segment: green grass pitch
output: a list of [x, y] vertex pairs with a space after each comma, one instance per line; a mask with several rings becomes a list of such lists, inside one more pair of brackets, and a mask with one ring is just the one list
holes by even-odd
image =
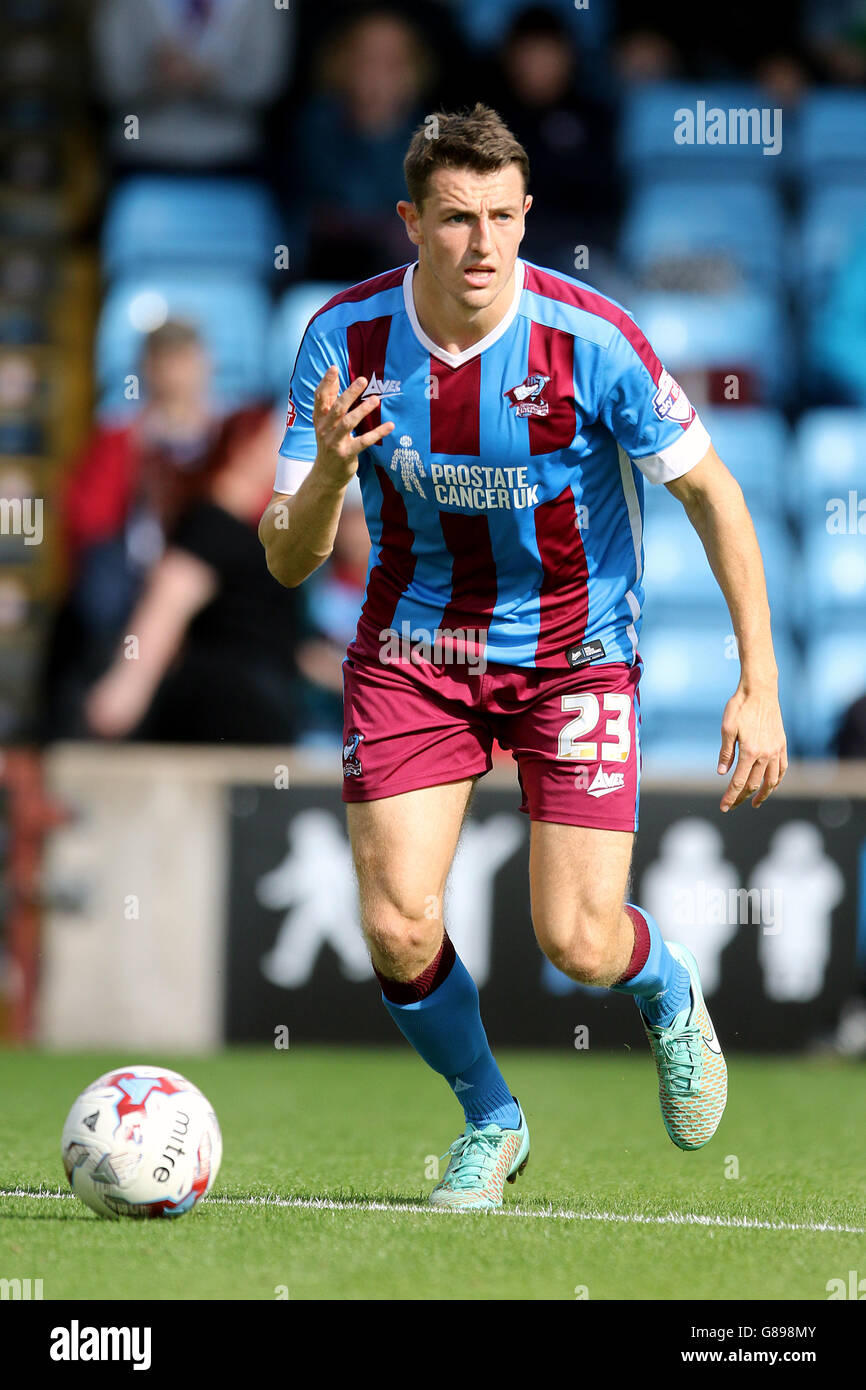
[[[697, 1153], [679, 1153], [662, 1128], [651, 1056], [637, 1047], [621, 1054], [501, 1052], [497, 1059], [526, 1112], [532, 1137], [532, 1160], [496, 1215], [401, 1210], [423, 1202], [434, 1181], [429, 1157], [441, 1155], [462, 1128], [460, 1109], [445, 1087], [409, 1050], [237, 1049], [206, 1057], [0, 1051], [0, 1191], [29, 1194], [0, 1196], [0, 1278], [42, 1278], [44, 1299], [522, 1299], [827, 1299], [827, 1281], [866, 1271], [866, 1214], [862, 1136], [866, 1067], [839, 1061], [729, 1057], [731, 1099], [715, 1141]], [[79, 1091], [111, 1066], [153, 1062], [180, 1070], [204, 1090], [220, 1117], [225, 1146], [222, 1170], [209, 1200], [175, 1222], [106, 1222], [71, 1197], [39, 1196], [39, 1189], [68, 1192], [59, 1156], [60, 1131], [68, 1108]]]

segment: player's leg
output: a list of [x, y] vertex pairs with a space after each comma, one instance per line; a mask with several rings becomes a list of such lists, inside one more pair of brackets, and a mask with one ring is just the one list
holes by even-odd
[[723, 1114], [727, 1092], [727, 1077], [724, 1059], [703, 999], [696, 963], [684, 946], [665, 941], [653, 916], [635, 904], [625, 903], [633, 836], [628, 832], [536, 821], [532, 822], [530, 872], [533, 921], [541, 948], [556, 966], [574, 980], [634, 995], [641, 1012], [659, 1076], [659, 1095], [664, 1123], [671, 1140], [684, 1150], [701, 1147], [714, 1135]]
[[480, 1125], [492, 1121], [507, 1127], [517, 1127], [517, 1106], [492, 1056], [480, 1018], [477, 987], [454, 949], [443, 923], [442, 906], [447, 879], [471, 791], [471, 778], [348, 806], [349, 830], [359, 886], [362, 926], [386, 1006], [405, 1037], [431, 1067], [445, 1077], [461, 1103], [468, 1120]]
[[529, 1138], [525, 1120], [492, 1055], [480, 1015], [478, 991], [443, 927], [442, 908], [445, 886], [474, 781], [467, 780], [420, 789], [392, 797], [348, 805], [348, 822], [359, 885], [362, 925], [386, 1007], [407, 1040], [431, 1068], [446, 1078], [465, 1111], [466, 1131], [451, 1147], [448, 1171], [430, 1196], [434, 1205], [465, 1209], [500, 1205], [504, 1180], [512, 1181], [528, 1162]]
[[632, 832], [533, 820], [530, 845], [530, 885], [533, 922], [539, 945], [554, 965], [571, 978], [582, 983], [612, 988], [634, 995], [644, 1016], [654, 1023], [669, 1022], [688, 1001], [689, 974], [671, 954], [653, 917], [625, 901], [634, 839]]
[[712, 1136], [723, 1112], [726, 1095], [726, 1067], [703, 1001], [696, 963], [683, 946], [665, 941], [650, 912], [625, 900], [638, 807], [640, 770], [638, 685], [641, 667], [615, 663], [560, 677], [511, 673], [502, 679], [500, 740], [513, 749], [519, 764], [525, 808], [532, 820], [531, 883], [534, 922], [538, 939], [552, 961], [573, 979], [634, 995], [657, 1065], [663, 1118], [670, 1137], [682, 1148], [698, 1147]]

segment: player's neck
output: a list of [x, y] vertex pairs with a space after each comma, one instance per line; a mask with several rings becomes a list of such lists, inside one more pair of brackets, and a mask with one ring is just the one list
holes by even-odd
[[418, 323], [426, 335], [444, 351], [457, 355], [467, 350], [489, 335], [507, 315], [513, 303], [515, 280], [514, 269], [495, 300], [483, 309], [472, 311], [444, 293], [438, 281], [424, 264], [420, 262], [413, 276], [411, 286]]

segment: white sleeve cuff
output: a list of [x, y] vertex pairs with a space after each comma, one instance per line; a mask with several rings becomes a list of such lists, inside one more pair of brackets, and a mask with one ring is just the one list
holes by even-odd
[[313, 461], [304, 461], [278, 456], [274, 487], [274, 491], [289, 494], [294, 494], [313, 467]]
[[710, 435], [696, 414], [694, 420], [674, 443], [655, 454], [632, 460], [650, 482], [656, 484], [667, 483], [685, 474], [705, 456], [710, 447]]

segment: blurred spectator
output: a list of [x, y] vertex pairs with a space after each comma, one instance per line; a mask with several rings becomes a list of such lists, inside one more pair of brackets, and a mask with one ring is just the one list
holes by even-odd
[[[293, 34], [292, 10], [256, 0], [101, 0], [94, 18], [94, 42], [98, 87], [110, 110], [109, 149], [119, 166], [171, 170], [245, 171], [254, 167], [262, 148], [261, 112], [277, 97], [288, 76]], [[130, 133], [129, 116], [137, 117], [137, 129]]]
[[305, 681], [304, 702], [304, 742], [333, 744], [342, 738], [342, 666], [348, 645], [353, 639], [364, 596], [370, 551], [370, 541], [358, 483], [355, 479], [347, 491], [330, 561], [313, 575], [304, 587], [305, 611], [305, 636], [297, 651], [298, 667]]
[[302, 198], [307, 208], [308, 259], [304, 271], [312, 278], [347, 281], [365, 278], [410, 258], [403, 227], [395, 213], [395, 205], [405, 194], [402, 166], [408, 140], [424, 114], [422, 99], [432, 79], [432, 54], [407, 16], [376, 6], [343, 23], [331, 33], [318, 59], [317, 91], [303, 107], [291, 133], [284, 176], [284, 198], [288, 207]]
[[141, 597], [126, 625], [137, 644], [131, 653], [128, 636], [121, 643], [109, 668], [88, 694], [85, 709], [88, 729], [101, 737], [191, 743], [224, 741], [241, 744], [293, 742], [296, 736], [294, 665], [296, 593], [281, 586], [267, 571], [256, 530], [260, 516], [271, 495], [279, 434], [273, 414], [261, 413], [255, 427], [235, 439], [201, 495], [185, 508], [169, 537], [167, 549], [150, 574]]
[[[574, 41], [564, 22], [546, 5], [525, 8], [512, 20], [499, 55], [498, 68], [489, 100], [527, 150], [531, 169], [531, 190], [536, 200], [528, 218], [522, 253], [529, 259], [587, 279], [593, 255], [612, 247], [619, 202], [613, 141], [615, 120], [612, 108], [587, 94]], [[575, 253], [577, 245], [588, 247], [590, 265]]]
[[46, 738], [81, 736], [83, 730], [81, 708], [85, 688], [102, 671], [147, 575], [162, 553], [167, 535], [189, 504], [204, 492], [211, 476], [225, 465], [226, 459], [260, 423], [264, 410], [255, 407], [221, 419], [209, 398], [210, 363], [194, 326], [171, 320], [146, 338], [140, 368], [143, 405], [128, 423], [98, 426], [73, 468], [61, 500], [61, 522], [68, 572], [67, 597], [55, 619], [48, 647], [43, 696], [43, 733]]
[[822, 0], [821, 6], [809, 6], [804, 18], [805, 42], [821, 77], [834, 83], [860, 85], [866, 82], [866, 0]]
[[715, 81], [756, 80], [769, 88], [780, 99], [795, 100], [810, 80], [809, 64], [801, 37], [802, 13], [806, 10], [801, 0], [795, 0], [786, 8], [784, 24], [780, 23], [779, 10], [754, 4], [752, 0], [733, 0], [725, 7], [725, 23], [707, 26], [705, 13], [688, 0], [671, 0], [648, 15], [647, 6], [639, 0], [616, 0], [619, 38], [616, 47], [616, 67], [624, 83], [682, 78]]
[[854, 701], [844, 714], [836, 738], [836, 752], [839, 759], [859, 759], [866, 760], [866, 694]]
[[866, 407], [866, 227], [861, 227], [848, 255], [838, 267], [825, 303], [815, 317], [812, 334], [812, 350], [815, 365], [827, 384], [837, 392], [837, 401]]

